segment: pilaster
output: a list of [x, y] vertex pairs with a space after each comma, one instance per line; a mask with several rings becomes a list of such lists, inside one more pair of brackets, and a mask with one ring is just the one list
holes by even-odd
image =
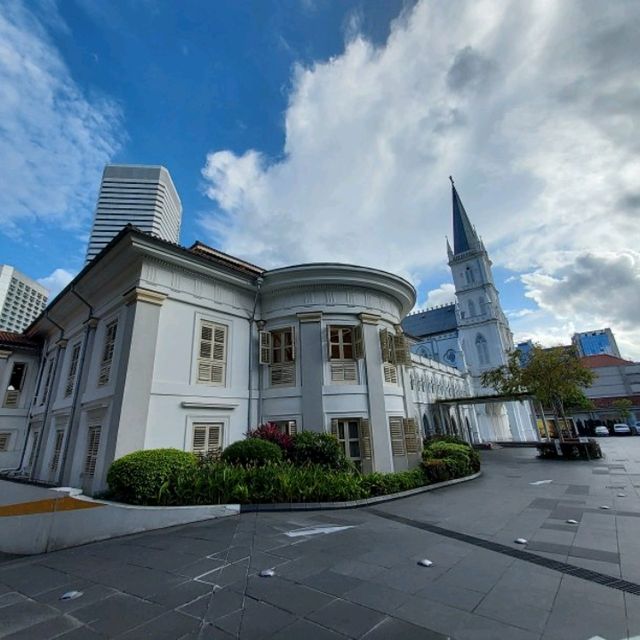
[[297, 313], [299, 324], [300, 354], [300, 369], [302, 393], [302, 423], [304, 429], [320, 432], [324, 431], [323, 381], [324, 366], [322, 332], [322, 313], [318, 312]]

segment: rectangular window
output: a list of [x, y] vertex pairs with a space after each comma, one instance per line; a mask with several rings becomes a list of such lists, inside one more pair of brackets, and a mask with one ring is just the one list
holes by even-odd
[[40, 436], [40, 430], [35, 430], [32, 432], [31, 443], [31, 448], [29, 456], [28, 465], [30, 469], [32, 467], [35, 460], [36, 454], [38, 448]]
[[295, 385], [295, 334], [293, 326], [288, 328], [282, 329], [270, 332], [271, 338], [271, 356], [270, 377], [271, 385], [276, 386], [291, 386]]
[[405, 441], [405, 446], [407, 454], [418, 454], [421, 450], [421, 443], [420, 436], [416, 419], [412, 418], [405, 418], [403, 421], [403, 425]]
[[101, 431], [101, 426], [90, 426], [88, 430], [87, 447], [84, 466], [84, 474], [88, 476], [94, 476], [99, 450]]
[[58, 467], [64, 439], [65, 431], [61, 429], [56, 430], [55, 436], [53, 453], [51, 461], [50, 470], [55, 472], [58, 468]]
[[74, 387], [81, 345], [80, 342], [74, 345], [71, 356], [64, 393], [64, 397], [68, 397], [72, 394]]
[[192, 446], [192, 451], [198, 454], [205, 455], [209, 454], [218, 455], [221, 451], [222, 447], [223, 423], [207, 423], [197, 422], [193, 423]]
[[277, 426], [281, 433], [291, 436], [296, 435], [297, 431], [297, 425], [295, 420], [286, 420], [284, 421], [272, 421], [272, 424], [275, 424]]
[[20, 393], [22, 390], [24, 382], [26, 370], [26, 363], [14, 363], [5, 395], [4, 402], [4, 407], [9, 408], [16, 408], [19, 403]]
[[226, 379], [227, 326], [203, 320], [200, 324], [198, 368], [197, 382], [200, 383], [224, 386]]
[[340, 444], [347, 458], [358, 464], [361, 462], [361, 452], [359, 419], [334, 419], [332, 422], [332, 431]]
[[0, 452], [5, 452], [9, 450], [10, 435], [12, 435], [9, 433], [0, 433]]
[[109, 383], [117, 333], [118, 322], [116, 320], [109, 323], [106, 328], [103, 348], [98, 380], [98, 386], [103, 386]]
[[[361, 335], [356, 331], [356, 327], [346, 326], [330, 325], [328, 328], [328, 334], [330, 369], [331, 382], [342, 384], [356, 384], [358, 380], [356, 354], [356, 334]], [[361, 339], [358, 345], [361, 350]]]
[[392, 454], [394, 456], [404, 456], [406, 453], [405, 441], [403, 425], [403, 417], [389, 417], [389, 429]]
[[398, 380], [397, 371], [396, 365], [387, 362], [383, 363], [383, 367], [384, 381], [389, 384], [398, 384]]

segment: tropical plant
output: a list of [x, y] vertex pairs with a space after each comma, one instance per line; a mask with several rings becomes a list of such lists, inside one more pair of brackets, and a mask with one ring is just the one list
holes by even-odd
[[235, 442], [230, 445], [222, 452], [221, 459], [229, 464], [242, 465], [250, 465], [259, 466], [271, 463], [277, 463], [282, 461], [283, 457], [282, 451], [280, 447], [272, 442], [265, 440], [254, 438], [250, 438], [245, 440]]
[[337, 439], [333, 436], [329, 434], [310, 431], [302, 431], [294, 436], [292, 445], [289, 451], [289, 457], [294, 464], [301, 465], [310, 464], [323, 466], [332, 469], [341, 469], [346, 470], [353, 467], [345, 457], [344, 452]]
[[265, 440], [273, 443], [279, 446], [285, 453], [288, 452], [292, 445], [293, 440], [291, 436], [282, 432], [276, 424], [271, 422], [267, 422], [254, 430], [248, 432], [247, 437]]

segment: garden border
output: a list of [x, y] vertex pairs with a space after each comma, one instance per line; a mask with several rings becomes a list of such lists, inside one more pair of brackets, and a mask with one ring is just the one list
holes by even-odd
[[450, 480], [400, 492], [351, 501], [329, 502], [289, 503], [264, 503], [240, 505], [240, 513], [261, 512], [296, 511], [325, 510], [350, 509], [392, 501], [450, 486], [460, 483], [476, 479], [482, 475], [482, 470], [467, 476]]

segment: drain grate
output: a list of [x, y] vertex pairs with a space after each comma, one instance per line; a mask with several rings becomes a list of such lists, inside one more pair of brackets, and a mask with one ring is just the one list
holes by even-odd
[[633, 583], [625, 580], [538, 555], [531, 552], [512, 548], [505, 545], [460, 532], [443, 528], [438, 526], [422, 522], [376, 509], [370, 508], [366, 510], [382, 518], [440, 535], [521, 560], [546, 568], [628, 593], [640, 595], [640, 584]]

